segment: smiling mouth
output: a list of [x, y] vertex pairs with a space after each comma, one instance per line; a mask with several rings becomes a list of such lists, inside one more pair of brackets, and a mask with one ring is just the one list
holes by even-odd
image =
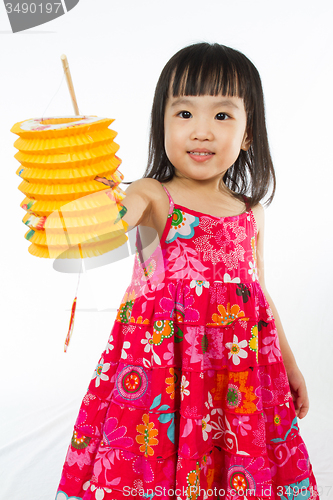
[[207, 152], [200, 152], [192, 151], [188, 151], [188, 153], [193, 155], [200, 156], [209, 156], [214, 154], [215, 153]]

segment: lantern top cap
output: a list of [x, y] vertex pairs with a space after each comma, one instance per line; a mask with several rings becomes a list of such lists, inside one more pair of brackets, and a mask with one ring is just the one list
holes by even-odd
[[20, 129], [27, 131], [52, 130], [68, 128], [76, 126], [80, 126], [85, 125], [107, 119], [105, 118], [93, 116], [80, 115], [78, 116], [64, 116], [58, 117], [40, 118], [30, 119], [20, 123]]

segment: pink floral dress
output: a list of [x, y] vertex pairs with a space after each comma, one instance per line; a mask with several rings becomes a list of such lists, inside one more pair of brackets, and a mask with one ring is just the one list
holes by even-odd
[[97, 365], [77, 418], [64, 466], [56, 500], [116, 500], [136, 497], [167, 500], [226, 499], [231, 500], [249, 498], [292, 500], [305, 500], [318, 498], [316, 482], [305, 444], [300, 433], [272, 312], [258, 281], [256, 263], [256, 222], [251, 209], [240, 215], [220, 218], [194, 211], [174, 203], [164, 185], [171, 206], [159, 246], [147, 260], [143, 262], [141, 240], [137, 230], [136, 251], [132, 280], [125, 293], [106, 347]]

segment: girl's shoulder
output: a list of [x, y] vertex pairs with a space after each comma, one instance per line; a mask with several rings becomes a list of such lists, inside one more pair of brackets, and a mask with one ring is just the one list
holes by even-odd
[[165, 192], [163, 188], [161, 183], [155, 179], [151, 178], [140, 178], [139, 180], [133, 181], [125, 191], [126, 197], [133, 197], [134, 195], [139, 196], [144, 199], [146, 203], [150, 205], [158, 200]]
[[161, 183], [157, 180], [152, 178], [141, 178], [131, 183], [125, 192], [125, 197], [121, 203], [126, 206], [128, 213], [124, 216], [124, 220], [132, 227], [139, 225], [153, 227], [158, 227], [158, 232], [160, 232], [160, 227], [162, 223], [164, 215], [167, 217], [169, 208], [169, 201]]
[[126, 190], [126, 192], [128, 191], [129, 193], [134, 191], [146, 194], [147, 196], [154, 195], [155, 195], [156, 191], [159, 190], [159, 189], [163, 191], [163, 188], [161, 183], [155, 179], [151, 178], [146, 178], [144, 177], [132, 182]]
[[142, 178], [133, 182], [127, 190], [126, 189], [126, 194], [130, 194], [135, 193], [139, 194], [153, 207], [161, 202], [161, 199], [168, 200], [166, 193], [163, 187], [161, 182], [155, 179], [151, 178]]

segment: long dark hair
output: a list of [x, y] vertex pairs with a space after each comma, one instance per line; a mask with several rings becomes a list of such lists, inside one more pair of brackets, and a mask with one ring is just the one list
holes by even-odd
[[265, 119], [264, 97], [259, 73], [254, 65], [245, 55], [238, 51], [220, 44], [198, 43], [186, 47], [177, 52], [168, 62], [162, 71], [156, 87], [151, 115], [148, 165], [143, 177], [156, 179], [163, 183], [172, 179], [175, 173], [174, 167], [169, 160], [166, 154], [164, 144], [164, 115], [171, 82], [172, 86], [171, 92], [174, 97], [182, 95], [228, 95], [243, 98], [247, 119], [247, 131], [252, 140], [250, 148], [246, 151], [241, 150], [236, 161], [226, 172], [221, 180], [232, 192], [234, 196], [238, 198], [243, 195], [248, 195], [250, 207], [255, 206], [268, 192], [271, 185], [273, 190], [265, 204], [270, 204], [274, 196], [276, 184], [275, 174], [269, 147]]

